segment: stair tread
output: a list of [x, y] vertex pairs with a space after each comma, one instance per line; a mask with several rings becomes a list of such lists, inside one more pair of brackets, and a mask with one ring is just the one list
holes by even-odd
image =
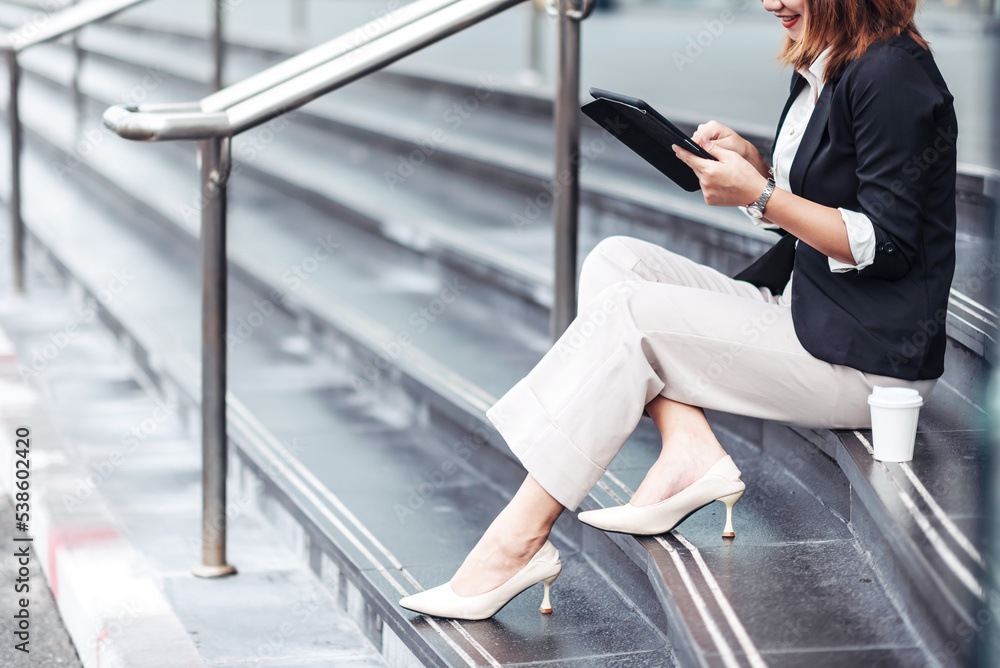
[[[876, 587], [871, 569], [862, 554], [853, 549], [853, 540], [764, 546], [738, 545], [699, 549], [705, 565], [714, 573], [740, 617], [743, 626], [767, 665], [773, 665], [773, 658], [810, 647], [815, 651], [841, 651], [841, 665], [847, 665], [846, 657], [858, 649], [915, 649], [909, 632], [887, 599], [870, 594]], [[668, 551], [659, 546], [652, 554], [662, 572], [672, 574], [673, 566]], [[707, 629], [699, 628], [695, 636], [710, 656], [713, 644]], [[813, 577], [800, 579], [789, 573], [788, 564], [813, 573]], [[667, 586], [673, 589], [681, 586], [676, 576], [667, 575]], [[737, 639], [730, 636], [728, 644], [734, 652], [742, 649]], [[814, 615], [815, 609], [823, 609], [824, 615]], [[687, 566], [696, 572], [697, 566], [690, 562]], [[706, 601], [712, 596], [706, 592]]]
[[[903, 558], [921, 560], [925, 576], [917, 584], [926, 599], [939, 603], [933, 609], [944, 618], [955, 617], [971, 623], [971, 611], [986, 601], [982, 583], [986, 576], [983, 554], [982, 476], [988, 469], [982, 449], [982, 433], [976, 430], [923, 432], [918, 437], [913, 461], [897, 464], [872, 460], [871, 432], [841, 432], [840, 437], [848, 464], [845, 469], [853, 485], [865, 496], [865, 504], [879, 529], [893, 532], [892, 548]], [[954, 485], [953, 480], [962, 480], [964, 484]]]

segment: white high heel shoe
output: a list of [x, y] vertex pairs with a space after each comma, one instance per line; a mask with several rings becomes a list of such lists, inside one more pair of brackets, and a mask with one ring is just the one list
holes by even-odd
[[621, 506], [581, 512], [578, 517], [582, 522], [603, 530], [642, 535], [654, 535], [667, 532], [702, 507], [716, 500], [722, 501], [727, 506], [727, 514], [723, 537], [735, 537], [732, 522], [732, 508], [745, 491], [745, 485], [740, 479], [740, 471], [728, 455], [716, 463], [700, 478], [686, 488], [669, 498], [653, 505], [637, 507], [629, 503]]
[[525, 566], [507, 581], [491, 591], [472, 596], [460, 596], [453, 591], [449, 582], [439, 586], [404, 598], [399, 601], [401, 607], [421, 613], [441, 617], [469, 620], [479, 620], [491, 617], [517, 595], [539, 582], [545, 582], [544, 595], [540, 609], [541, 613], [551, 613], [550, 590], [551, 585], [561, 571], [562, 567], [558, 551], [547, 539], [544, 544]]

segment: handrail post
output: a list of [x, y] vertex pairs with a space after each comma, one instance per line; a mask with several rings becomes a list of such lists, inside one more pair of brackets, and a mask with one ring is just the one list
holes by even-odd
[[10, 133], [10, 180], [9, 213], [11, 223], [14, 279], [14, 287], [17, 292], [25, 292], [25, 233], [21, 211], [21, 178], [22, 130], [19, 114], [19, 94], [20, 68], [16, 50], [10, 48], [7, 52], [9, 71], [8, 121]]
[[214, 7], [214, 21], [212, 39], [214, 69], [213, 82], [213, 91], [219, 91], [224, 87], [223, 83], [224, 75], [224, 52], [225, 48], [223, 36], [223, 26], [224, 0], [215, 0]]
[[227, 264], [226, 241], [227, 191], [231, 157], [229, 137], [214, 137], [199, 142], [202, 187], [201, 244], [202, 286], [202, 413], [203, 561], [191, 570], [198, 577], [217, 577], [236, 573], [235, 567], [226, 563], [226, 495], [227, 449], [226, 408], [227, 374], [226, 332], [227, 328]]
[[[73, 31], [71, 38], [71, 46], [74, 57], [74, 68], [72, 78], [71, 89], [75, 114], [74, 123], [74, 137], [80, 137], [82, 133], [84, 118], [84, 102], [80, 87], [80, 83], [82, 72], [83, 51], [80, 44], [80, 29]], [[78, 4], [85, 0], [74, 0], [74, 4]]]
[[74, 55], [74, 67], [72, 79], [72, 93], [75, 117], [75, 136], [79, 137], [82, 132], [84, 117], [84, 99], [81, 91], [80, 84], [82, 73], [83, 50], [80, 45], [79, 39], [80, 31], [75, 31], [72, 35], [72, 47]]
[[553, 341], [563, 333], [577, 314], [576, 278], [578, 245], [579, 170], [579, 115], [580, 23], [593, 9], [593, 0], [583, 0], [583, 8], [577, 8], [574, 0], [558, 0], [558, 16], [556, 86], [554, 106], [556, 173], [553, 181], [555, 250], [554, 303], [551, 315], [550, 328]]

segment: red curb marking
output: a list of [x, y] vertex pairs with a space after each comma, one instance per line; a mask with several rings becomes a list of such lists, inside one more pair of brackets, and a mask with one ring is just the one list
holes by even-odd
[[56, 552], [61, 547], [70, 547], [84, 543], [99, 540], [105, 540], [119, 537], [119, 532], [114, 527], [106, 526], [102, 527], [81, 529], [69, 528], [50, 528], [48, 538], [48, 560], [50, 576], [50, 584], [54, 599], [58, 602], [59, 596], [59, 590]]
[[108, 629], [103, 629], [100, 633], [97, 638], [96, 649], [96, 668], [100, 668], [100, 644], [103, 639], [109, 635]]

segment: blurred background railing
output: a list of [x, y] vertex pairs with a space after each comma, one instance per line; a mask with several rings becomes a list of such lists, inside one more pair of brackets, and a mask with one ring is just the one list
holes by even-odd
[[[22, 131], [19, 113], [20, 66], [17, 54], [35, 46], [72, 34], [75, 41], [77, 31], [85, 26], [108, 18], [146, 0], [92, 0], [91, 2], [71, 4], [54, 4], [17, 29], [0, 36], [0, 50], [5, 51], [8, 68], [8, 124], [10, 135], [10, 184], [9, 207], [12, 235], [13, 265], [16, 290], [24, 289], [24, 250], [25, 238], [23, 222], [21, 218], [21, 175]], [[79, 77], [81, 66], [80, 50], [75, 48], [76, 56], [73, 83], [73, 98], [77, 108], [78, 122], [80, 117]]]

